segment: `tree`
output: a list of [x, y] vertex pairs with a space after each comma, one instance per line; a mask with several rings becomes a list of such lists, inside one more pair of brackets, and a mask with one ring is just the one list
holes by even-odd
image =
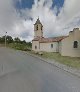
[[14, 42], [16, 43], [20, 43], [21, 42], [19, 38], [17, 37], [18, 38], [14, 38]]
[[3, 43], [5, 42], [5, 36], [1, 36], [3, 37], [0, 37], [0, 42]]
[[13, 42], [13, 38], [10, 36], [6, 36], [6, 39], [7, 43], [12, 43]]
[[0, 44], [2, 40], [2, 39], [0, 36]]
[[29, 48], [30, 46], [31, 48], [32, 44], [31, 42], [27, 42], [26, 44]]
[[19, 43], [23, 44], [26, 44], [26, 41], [24, 40]]
[[[6, 36], [6, 42], [8, 43], [12, 43], [13, 41], [12, 37], [10, 36]], [[0, 37], [0, 43], [4, 43], [5, 41], [5, 36], [1, 36], [3, 37]]]

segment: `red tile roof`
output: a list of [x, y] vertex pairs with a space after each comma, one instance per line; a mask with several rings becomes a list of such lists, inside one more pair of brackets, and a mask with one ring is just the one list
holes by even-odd
[[59, 37], [47, 38], [41, 37], [43, 38], [38, 37], [33, 39], [33, 41], [40, 41], [38, 42], [43, 43], [54, 42], [58, 42], [67, 37], [68, 36], [63, 36]]

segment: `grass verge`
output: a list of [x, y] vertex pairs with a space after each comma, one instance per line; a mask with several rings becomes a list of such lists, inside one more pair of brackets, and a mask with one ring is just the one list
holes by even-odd
[[13, 48], [18, 50], [27, 51], [31, 51], [31, 47], [25, 44], [15, 43], [11, 43], [7, 45], [8, 47]]
[[[29, 51], [31, 51], [31, 45], [18, 43], [8, 43], [10, 44], [6, 44], [6, 47], [15, 49], [16, 50]], [[5, 44], [0, 44], [0, 47], [5, 47]]]
[[43, 55], [40, 55], [36, 53], [32, 52], [29, 53], [35, 54], [43, 58], [48, 59], [52, 61], [52, 60], [56, 60], [55, 61], [68, 66], [71, 67], [75, 68], [80, 69], [80, 56], [79, 58], [77, 57], [72, 57], [62, 56], [58, 53], [44, 52], [43, 51]]

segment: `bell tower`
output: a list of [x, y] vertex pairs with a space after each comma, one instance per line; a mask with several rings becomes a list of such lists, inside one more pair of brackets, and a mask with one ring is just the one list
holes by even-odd
[[34, 38], [40, 37], [41, 39], [43, 36], [43, 26], [39, 19], [39, 17], [34, 25]]

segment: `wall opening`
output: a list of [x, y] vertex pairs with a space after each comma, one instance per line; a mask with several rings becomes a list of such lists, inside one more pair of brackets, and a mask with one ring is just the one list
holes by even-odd
[[53, 44], [51, 44], [51, 48], [53, 48]]
[[36, 28], [38, 31], [38, 24]]
[[35, 46], [35, 49], [37, 49], [37, 46]]
[[78, 48], [78, 42], [76, 41], [74, 41], [73, 46], [74, 48]]

